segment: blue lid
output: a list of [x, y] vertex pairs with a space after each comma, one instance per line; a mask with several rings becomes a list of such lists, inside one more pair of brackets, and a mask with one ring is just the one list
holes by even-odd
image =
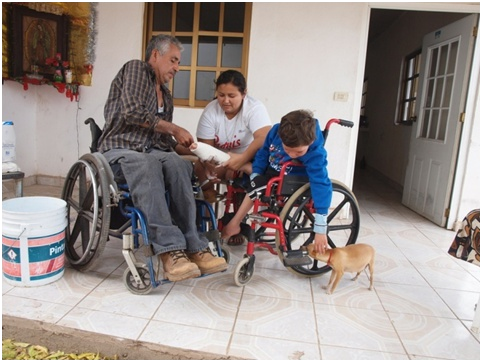
[[13, 121], [8, 120], [10, 121], [5, 121], [1, 124], [4, 125], [13, 125]]

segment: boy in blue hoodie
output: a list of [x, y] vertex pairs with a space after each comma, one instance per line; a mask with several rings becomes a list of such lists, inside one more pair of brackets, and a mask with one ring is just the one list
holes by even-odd
[[311, 189], [311, 193], [316, 211], [314, 227], [315, 237], [315, 250], [320, 253], [324, 253], [328, 246], [327, 235], [327, 216], [332, 196], [332, 185], [327, 173], [327, 155], [324, 145], [323, 134], [317, 121], [309, 111], [303, 110], [297, 110], [289, 113], [282, 118], [280, 123], [273, 126], [266, 138], [263, 147], [257, 151], [252, 167], [251, 185], [244, 200], [237, 212], [229, 222], [222, 230], [222, 238], [227, 241], [231, 236], [240, 233], [240, 224], [251, 208], [258, 192], [263, 189], [270, 178], [278, 175], [284, 163], [294, 160], [300, 161], [305, 167], [288, 168], [286, 172], [292, 174], [304, 174], [308, 176]]

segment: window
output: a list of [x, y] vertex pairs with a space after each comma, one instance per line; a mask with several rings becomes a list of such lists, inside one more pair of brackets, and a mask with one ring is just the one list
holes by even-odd
[[457, 57], [459, 50], [459, 39], [456, 38], [438, 46], [430, 48], [427, 55], [428, 60], [427, 65], [428, 70], [424, 79], [427, 85], [424, 91], [424, 98], [421, 102], [422, 109], [420, 120], [420, 127], [418, 130], [418, 137], [444, 142], [446, 142], [449, 112], [452, 96], [454, 81]]
[[421, 50], [417, 50], [417, 51], [407, 56], [404, 63], [402, 82], [402, 89], [399, 110], [400, 110], [398, 120], [395, 124], [401, 124], [410, 125], [416, 121], [416, 102], [419, 79], [420, 67]]
[[159, 34], [167, 34], [175, 36], [183, 43], [184, 49], [182, 56], [180, 70], [169, 86], [173, 94], [175, 105], [181, 105], [193, 107], [205, 107], [215, 96], [215, 81], [221, 72], [230, 69], [235, 69], [246, 75], [249, 43], [249, 35], [252, 3], [178, 3], [157, 2], [155, 3], [147, 3], [146, 41]]

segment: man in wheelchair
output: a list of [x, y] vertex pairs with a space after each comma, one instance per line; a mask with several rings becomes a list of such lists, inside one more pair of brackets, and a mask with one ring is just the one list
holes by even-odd
[[323, 135], [318, 122], [309, 111], [297, 110], [289, 113], [282, 118], [280, 123], [273, 126], [266, 138], [263, 147], [257, 152], [252, 167], [251, 184], [241, 205], [234, 217], [222, 228], [222, 237], [224, 241], [230, 237], [240, 232], [240, 224], [253, 205], [253, 201], [266, 186], [269, 179], [278, 175], [284, 163], [294, 160], [299, 160], [306, 167], [292, 167], [287, 170], [290, 174], [307, 174], [310, 182], [312, 196], [316, 210], [314, 228], [315, 235], [314, 242], [316, 251], [322, 253], [328, 248], [327, 231], [327, 215], [332, 197], [332, 185], [327, 173], [327, 155], [324, 145]]
[[129, 188], [134, 205], [142, 211], [147, 219], [149, 236], [155, 253], [163, 264], [165, 278], [171, 281], [177, 281], [226, 270], [227, 266], [225, 258], [212, 256], [206, 237], [198, 235], [196, 224], [196, 211], [191, 179], [193, 171], [192, 163], [181, 158], [175, 151], [180, 151], [193, 143], [194, 139], [187, 130], [172, 123], [173, 109], [172, 95], [165, 85], [171, 80], [179, 70], [182, 46], [176, 38], [165, 35], [160, 35], [153, 38], [148, 44], [145, 56], [147, 61], [131, 60], [124, 65], [113, 80], [104, 110], [105, 124], [99, 143], [99, 149], [111, 165], [119, 164]]

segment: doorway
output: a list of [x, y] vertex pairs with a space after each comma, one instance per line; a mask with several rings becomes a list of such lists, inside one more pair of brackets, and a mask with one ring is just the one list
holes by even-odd
[[410, 146], [410, 138], [413, 126], [408, 123], [398, 124], [399, 111], [398, 106], [400, 95], [400, 85], [403, 65], [405, 57], [421, 49], [424, 35], [456, 21], [469, 15], [465, 13], [431, 12], [420, 11], [371, 9], [370, 26], [365, 69], [366, 95], [364, 104], [362, 104], [364, 116], [359, 128], [354, 185], [362, 172], [367, 172], [381, 179], [400, 193], [400, 204], [402, 200], [402, 196]]

